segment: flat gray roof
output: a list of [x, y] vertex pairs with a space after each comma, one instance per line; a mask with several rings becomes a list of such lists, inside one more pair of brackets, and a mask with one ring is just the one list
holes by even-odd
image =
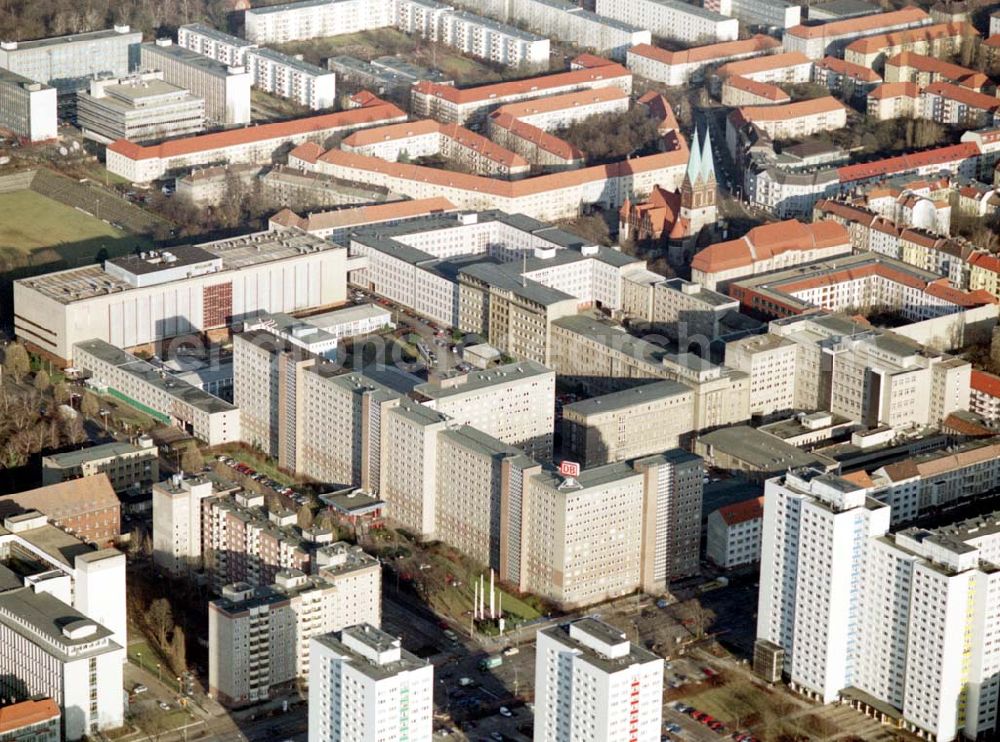
[[180, 26], [183, 28], [215, 40], [239, 47], [246, 48], [252, 48], [257, 46], [257, 45], [242, 38], [226, 33], [204, 23], [197, 22]]
[[252, 50], [251, 55], [258, 56], [314, 76], [324, 76], [332, 74], [329, 70], [323, 68], [304, 61], [292, 56], [272, 49], [260, 47]]
[[669, 380], [663, 380], [641, 385], [624, 390], [583, 400], [569, 404], [564, 407], [564, 413], [569, 412], [585, 417], [597, 414], [619, 411], [658, 400], [685, 395], [693, 395], [692, 389], [680, 382]]
[[[0, 593], [0, 623], [34, 643], [39, 643], [40, 637], [44, 637], [46, 652], [53, 652], [65, 660], [70, 657], [69, 652], [78, 647], [111, 637], [112, 632], [52, 595], [44, 592], [37, 593], [30, 588], [24, 587]], [[120, 648], [116, 643], [108, 641], [105, 645], [71, 655], [76, 658], [103, 654]], [[65, 636], [63, 628], [89, 625], [94, 627], [93, 632], [87, 636], [75, 639]], [[24, 621], [30, 628], [19, 622]], [[13, 615], [17, 620], [8, 617]]]
[[794, 468], [810, 468], [818, 466], [824, 469], [835, 464], [833, 460], [819, 454], [806, 452], [777, 437], [747, 426], [734, 426], [713, 431], [699, 436], [698, 446], [713, 449], [744, 462], [759, 471], [783, 471]]
[[[413, 671], [429, 665], [428, 661], [423, 660], [404, 649], [400, 649], [400, 660], [379, 665], [369, 661], [367, 657], [362, 656], [341, 642], [333, 633], [314, 637], [313, 641], [322, 643], [339, 655], [349, 659], [356, 670], [375, 680], [382, 680], [404, 672]], [[340, 635], [348, 635], [380, 652], [389, 650], [398, 645], [399, 639], [375, 627], [366, 624], [345, 628]]]
[[221, 77], [229, 76], [229, 66], [176, 44], [160, 45], [154, 42], [149, 42], [141, 45], [142, 51], [149, 51], [155, 54], [167, 57], [171, 57], [184, 64], [192, 67], [196, 67], [214, 76]]
[[147, 452], [153, 457], [157, 457], [157, 451], [155, 447], [142, 448], [127, 442], [112, 442], [78, 450], [59, 453], [45, 456], [42, 462], [64, 468], [73, 468], [90, 461], [143, 452]]
[[236, 407], [165, 372], [161, 374], [159, 370], [147, 362], [140, 360], [128, 353], [100, 339], [93, 339], [76, 343], [74, 347], [89, 353], [105, 363], [118, 367], [146, 384], [159, 388], [177, 400], [210, 414], [235, 411]]
[[16, 49], [0, 49], [0, 55], [14, 53], [21, 51], [60, 45], [69, 45], [77, 43], [91, 43], [95, 41], [118, 38], [135, 43], [142, 40], [142, 32], [128, 30], [120, 32], [113, 28], [63, 36], [16, 42]]
[[485, 370], [472, 371], [457, 378], [458, 382], [453, 379], [442, 381], [430, 381], [416, 386], [413, 391], [431, 399], [441, 399], [502, 385], [514, 380], [555, 373], [541, 364], [530, 360], [526, 360]]
[[[568, 647], [577, 650], [580, 658], [607, 673], [613, 673], [635, 664], [653, 662], [661, 659], [659, 656], [629, 641], [626, 634], [618, 629], [593, 618], [585, 618], [577, 621], [546, 629], [541, 632]], [[630, 651], [623, 656], [614, 658], [604, 656], [590, 647], [581, 643], [570, 635], [570, 626], [577, 627], [605, 644], [612, 645], [628, 642]]]

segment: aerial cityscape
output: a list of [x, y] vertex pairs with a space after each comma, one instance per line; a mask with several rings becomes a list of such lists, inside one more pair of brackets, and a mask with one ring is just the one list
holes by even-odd
[[57, 0], [0, 2], [0, 742], [491, 742], [950, 742], [1000, 740], [1000, 6], [971, 0]]

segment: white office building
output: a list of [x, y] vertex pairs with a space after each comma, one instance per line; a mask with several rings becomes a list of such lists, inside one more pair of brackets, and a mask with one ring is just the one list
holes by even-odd
[[629, 641], [625, 633], [594, 618], [585, 618], [564, 625], [539, 631], [536, 640], [534, 738], [536, 742], [617, 742], [623, 740], [638, 742], [658, 742], [661, 737], [663, 678], [663, 659]]
[[203, 131], [205, 124], [205, 101], [193, 95], [187, 90], [163, 81], [163, 72], [155, 71], [136, 74], [127, 78], [111, 78], [91, 81], [88, 91], [77, 93], [77, 124], [86, 136], [106, 144], [121, 138], [140, 143], [191, 135]]
[[240, 441], [240, 421], [238, 408], [182, 380], [175, 378], [145, 361], [103, 340], [92, 339], [78, 343], [74, 347], [75, 361], [80, 368], [90, 373], [89, 383], [95, 388], [131, 406], [163, 423], [178, 426], [211, 446]]
[[127, 25], [117, 25], [111, 29], [26, 41], [0, 40], [0, 67], [13, 73], [56, 88], [60, 97], [86, 89], [90, 80], [96, 77], [121, 77], [136, 69], [138, 62], [138, 47], [142, 40], [142, 31], [132, 31]]
[[56, 139], [58, 135], [57, 125], [57, 92], [55, 88], [44, 83], [38, 82], [0, 67], [0, 127], [28, 141], [33, 142]]
[[156, 343], [165, 338], [231, 327], [234, 318], [254, 316], [263, 312], [294, 312], [337, 305], [346, 299], [346, 250], [305, 234], [257, 233], [197, 246], [185, 246], [110, 259], [104, 263], [50, 273], [15, 283], [15, 305], [19, 319], [18, 336], [45, 352], [70, 361], [75, 343], [97, 338], [122, 349]]
[[433, 665], [402, 649], [400, 640], [367, 623], [347, 628], [337, 633], [314, 637], [310, 644], [309, 698], [309, 742], [381, 742], [385, 740], [407, 740], [411, 742], [431, 742], [433, 730]]
[[155, 43], [142, 44], [140, 50], [140, 61], [143, 70], [162, 70], [164, 81], [187, 90], [205, 101], [205, 116], [209, 121], [224, 125], [238, 125], [249, 124], [251, 119], [251, 92], [252, 76], [244, 66], [232, 66], [221, 63], [173, 43], [170, 39], [157, 39]]
[[332, 558], [312, 576], [294, 568], [277, 571], [274, 585], [254, 586], [244, 582], [222, 587], [222, 597], [209, 603], [209, 694], [227, 706], [237, 706], [266, 700], [276, 688], [308, 677], [310, 662], [309, 644], [313, 637], [360, 623], [378, 625], [381, 618], [381, 567], [377, 559], [367, 554], [359, 547], [340, 542], [322, 548]]
[[115, 641], [112, 631], [48, 592], [38, 588], [22, 587], [0, 592], [0, 690], [7, 697], [51, 697], [62, 711], [62, 738], [69, 741], [95, 736], [103, 730], [115, 729], [124, 725], [123, 680], [124, 647]]
[[184, 478], [182, 474], [173, 476], [170, 480], [154, 484], [152, 491], [153, 513], [153, 526], [152, 543], [154, 564], [175, 575], [182, 575], [200, 568], [202, 549], [202, 500], [213, 495], [211, 481], [198, 478]]
[[555, 372], [531, 360], [438, 379], [414, 387], [414, 395], [425, 404], [448, 417], [457, 425], [469, 425], [509, 445], [520, 447], [530, 457], [543, 461], [552, 459], [555, 395]]
[[1000, 649], [997, 642], [1000, 611], [1000, 572], [996, 569], [1000, 547], [1000, 519], [996, 513], [929, 529], [916, 527], [888, 534], [890, 507], [870, 499], [864, 486], [832, 475], [793, 473], [766, 483], [758, 638], [784, 649], [784, 670], [794, 688], [825, 702], [840, 700], [926, 738], [942, 742], [961, 736], [970, 739], [993, 738], [997, 728], [997, 696], [1000, 689]]
[[714, 11], [679, 0], [596, 0], [596, 10], [598, 14], [649, 30], [654, 35], [694, 44], [737, 40], [739, 33], [739, 21]]

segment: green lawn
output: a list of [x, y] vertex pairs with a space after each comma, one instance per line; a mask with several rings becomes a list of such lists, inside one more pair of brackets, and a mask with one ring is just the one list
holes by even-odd
[[79, 243], [104, 240], [110, 246], [123, 237], [124, 233], [98, 219], [73, 208], [52, 200], [31, 190], [21, 190], [0, 195], [0, 248], [11, 248], [27, 253], [41, 249]]

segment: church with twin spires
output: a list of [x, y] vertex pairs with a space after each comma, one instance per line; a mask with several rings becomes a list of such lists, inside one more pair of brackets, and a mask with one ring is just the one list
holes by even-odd
[[717, 188], [710, 132], [706, 129], [703, 139], [696, 128], [690, 148], [688, 165], [680, 189], [670, 192], [656, 185], [647, 199], [640, 202], [625, 201], [620, 211], [619, 226], [619, 241], [626, 239], [636, 241], [652, 240], [667, 248], [672, 262], [678, 262], [694, 253], [703, 232], [712, 232], [717, 220]]

